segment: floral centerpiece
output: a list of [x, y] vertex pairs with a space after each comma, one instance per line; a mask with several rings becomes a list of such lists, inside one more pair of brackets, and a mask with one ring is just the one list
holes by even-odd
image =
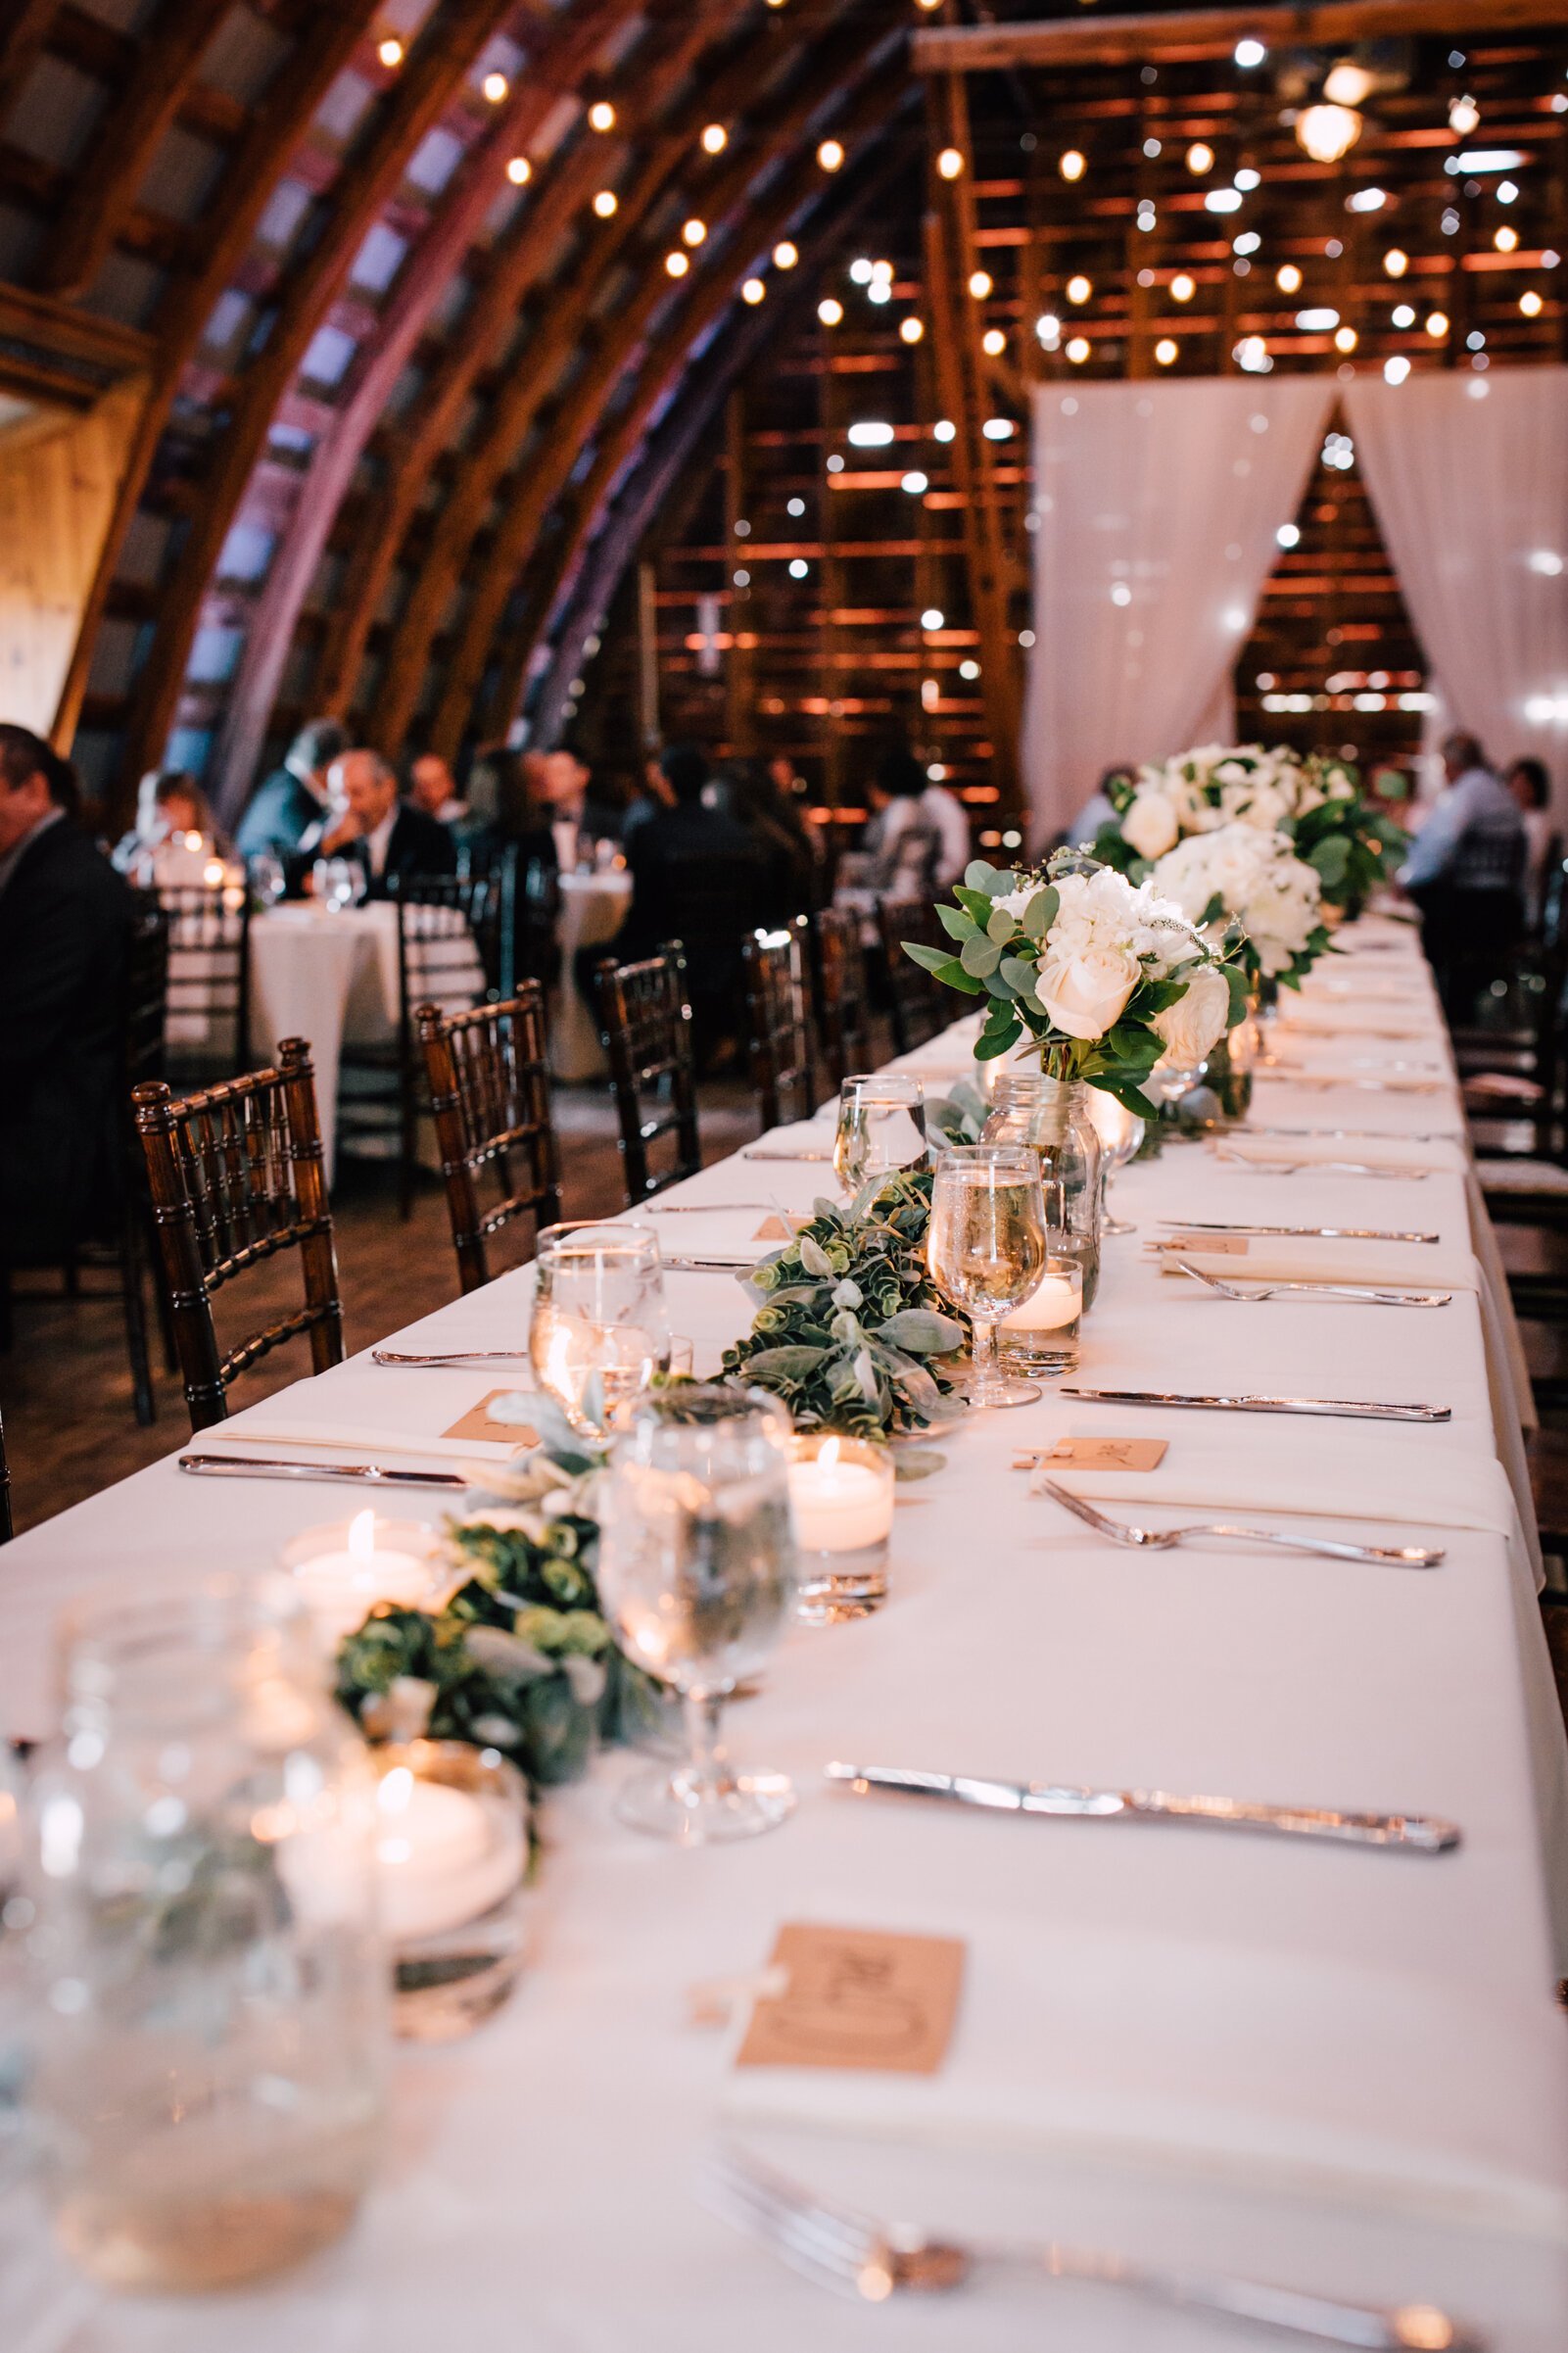
[[1190, 835], [1210, 833], [1237, 824], [1289, 837], [1296, 855], [1317, 872], [1323, 904], [1337, 915], [1355, 914], [1378, 884], [1391, 878], [1406, 847], [1404, 834], [1363, 798], [1355, 766], [1338, 756], [1252, 744], [1240, 746], [1204, 745], [1140, 769], [1135, 778], [1115, 780], [1109, 788], [1117, 821], [1100, 829], [1093, 854], [1139, 878]]
[[944, 984], [966, 994], [990, 998], [974, 1053], [980, 1061], [1002, 1055], [1027, 1036], [1047, 1077], [1100, 1087], [1141, 1118], [1159, 1116], [1141, 1089], [1163, 1055], [1185, 1068], [1199, 1064], [1246, 1008], [1247, 979], [1237, 948], [1211, 943], [1176, 903], [1154, 888], [1073, 851], [1058, 851], [1043, 871], [999, 870], [974, 860], [954, 894], [957, 904], [936, 909], [954, 945], [951, 952], [907, 941], [904, 950]]
[[1188, 835], [1155, 863], [1150, 878], [1153, 888], [1176, 903], [1191, 922], [1206, 930], [1234, 920], [1245, 934], [1240, 952], [1251, 976], [1295, 986], [1330, 942], [1322, 917], [1322, 885], [1317, 869], [1297, 855], [1291, 837], [1235, 821], [1212, 831]]

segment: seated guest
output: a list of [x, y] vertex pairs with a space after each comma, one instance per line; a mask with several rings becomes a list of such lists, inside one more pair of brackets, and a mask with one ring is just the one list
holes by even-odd
[[1092, 845], [1102, 828], [1117, 823], [1117, 812], [1111, 796], [1111, 788], [1116, 784], [1133, 782], [1133, 772], [1126, 764], [1118, 764], [1105, 771], [1097, 788], [1069, 824], [1064, 839], [1069, 846]]
[[820, 886], [825, 859], [819, 839], [792, 801], [783, 798], [769, 771], [756, 760], [739, 760], [729, 765], [721, 787], [722, 804], [750, 837], [766, 876], [761, 920], [769, 924], [784, 923], [822, 903]]
[[1488, 765], [1475, 736], [1457, 731], [1441, 746], [1446, 785], [1417, 836], [1398, 879], [1421, 912], [1424, 944], [1450, 1021], [1465, 1018], [1475, 986], [1504, 958], [1520, 933], [1523, 917], [1522, 889], [1527, 853], [1526, 829], [1516, 800]]
[[1521, 812], [1527, 845], [1525, 890], [1527, 916], [1532, 928], [1539, 924], [1543, 910], [1548, 864], [1555, 843], [1557, 856], [1561, 854], [1560, 838], [1552, 824], [1550, 812], [1550, 782], [1544, 762], [1531, 755], [1514, 759], [1503, 780]]
[[675, 807], [674, 796], [663, 772], [658, 755], [652, 753], [643, 763], [641, 788], [636, 791], [622, 816], [621, 839], [624, 848], [638, 829], [661, 810]]
[[126, 884], [72, 820], [80, 800], [71, 767], [29, 730], [0, 724], [0, 1258], [8, 1267], [59, 1263], [81, 1241], [106, 1230], [118, 1203], [120, 1161], [123, 998], [132, 899]]
[[892, 746], [882, 753], [868, 795], [875, 812], [861, 849], [868, 861], [862, 877], [863, 887], [877, 898], [926, 898], [931, 896], [943, 851], [941, 833], [924, 805], [928, 781], [920, 760], [906, 748]]
[[399, 801], [396, 774], [376, 752], [358, 747], [334, 760], [327, 779], [333, 806], [302, 843], [296, 864], [307, 868], [317, 858], [346, 857], [356, 861], [365, 873], [369, 898], [386, 897], [392, 881], [416, 876], [454, 875], [457, 855], [450, 831], [421, 809]]
[[546, 754], [546, 797], [550, 800], [557, 824], [571, 824], [576, 833], [572, 858], [561, 857], [562, 868], [570, 869], [586, 844], [601, 840], [620, 840], [626, 812], [615, 800], [594, 791], [592, 766], [577, 745], [568, 742]]
[[[140, 780], [135, 826], [120, 839], [111, 856], [115, 867], [138, 883], [201, 881], [204, 862], [214, 855], [224, 856], [231, 846], [194, 777], [183, 771], [150, 771]], [[192, 866], [190, 853], [184, 851], [183, 836], [198, 836], [201, 844]], [[171, 844], [183, 852], [183, 860], [168, 858]]]
[[663, 751], [659, 765], [675, 804], [652, 815], [637, 828], [625, 848], [634, 888], [631, 909], [615, 941], [591, 951], [585, 971], [612, 952], [621, 961], [651, 954], [665, 941], [678, 937], [685, 947], [697, 1053], [706, 1063], [720, 1039], [736, 1033], [740, 1009], [741, 943], [746, 933], [758, 924], [766, 888], [765, 865], [745, 829], [725, 812], [704, 804], [710, 770], [705, 755], [693, 745], [674, 745]]
[[973, 853], [969, 818], [964, 805], [955, 793], [939, 781], [927, 781], [920, 804], [923, 813], [935, 828], [940, 843], [934, 878], [937, 889], [946, 890], [962, 880]]
[[415, 757], [410, 766], [407, 796], [409, 804], [446, 826], [459, 825], [468, 815], [468, 805], [460, 796], [450, 763], [440, 754], [426, 753]]
[[350, 746], [349, 731], [335, 719], [316, 719], [299, 732], [279, 767], [257, 789], [236, 829], [235, 848], [245, 859], [264, 852], [283, 857], [300, 848], [308, 832], [320, 820], [328, 801], [328, 773], [331, 763]]

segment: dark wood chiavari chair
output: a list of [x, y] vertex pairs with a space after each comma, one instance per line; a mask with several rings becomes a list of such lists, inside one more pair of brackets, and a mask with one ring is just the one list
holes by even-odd
[[[670, 941], [656, 956], [622, 966], [608, 957], [594, 971], [602, 1038], [620, 1128], [620, 1147], [628, 1205], [634, 1205], [701, 1170], [691, 1009], [686, 994], [684, 955], [679, 941]], [[672, 1137], [673, 1159], [660, 1171], [651, 1166], [649, 1149]]]
[[748, 1055], [761, 1125], [765, 1131], [786, 1121], [810, 1119], [817, 1106], [817, 1073], [813, 1042], [807, 918], [799, 917], [778, 930], [754, 932], [742, 944], [742, 964]]
[[[309, 1336], [316, 1373], [343, 1360], [342, 1315], [331, 1214], [325, 1182], [311, 1064], [307, 1040], [283, 1040], [277, 1065], [177, 1100], [164, 1081], [137, 1087], [133, 1100], [146, 1162], [167, 1297], [193, 1432], [227, 1417], [229, 1385], [263, 1356], [294, 1337]], [[286, 1251], [299, 1251], [305, 1303], [223, 1353], [218, 1342], [212, 1300], [221, 1287]]]
[[930, 975], [903, 952], [903, 941], [911, 940], [929, 945], [944, 945], [946, 940], [933, 904], [926, 900], [887, 900], [879, 901], [877, 915], [883, 978], [889, 1005], [895, 1052], [901, 1055], [927, 1041], [953, 1018], [950, 994], [932, 981]]
[[414, 1009], [427, 1001], [445, 1012], [468, 1009], [495, 993], [501, 960], [500, 881], [495, 873], [397, 879], [389, 891], [398, 911], [398, 1011], [392, 1036], [384, 1041], [345, 1041], [341, 1053], [337, 1132], [339, 1154], [364, 1150], [373, 1157], [395, 1158], [398, 1169], [400, 1215], [410, 1218], [418, 1170], [419, 1121], [430, 1108]]
[[176, 1084], [195, 1085], [234, 1076], [250, 1067], [251, 972], [251, 893], [246, 884], [214, 888], [204, 885], [160, 887], [157, 894], [168, 918], [168, 958], [165, 1035], [165, 1073]]
[[[462, 1292], [470, 1292], [489, 1280], [487, 1242], [512, 1220], [532, 1214], [535, 1231], [559, 1220], [559, 1158], [552, 1119], [543, 989], [530, 980], [508, 1001], [446, 1016], [433, 1004], [415, 1009]], [[488, 1211], [481, 1207], [481, 1183], [493, 1183], [499, 1197]]]
[[867, 972], [858, 911], [829, 906], [819, 911], [812, 920], [815, 1005], [824, 1065], [832, 1084], [839, 1085], [845, 1077], [874, 1067]]

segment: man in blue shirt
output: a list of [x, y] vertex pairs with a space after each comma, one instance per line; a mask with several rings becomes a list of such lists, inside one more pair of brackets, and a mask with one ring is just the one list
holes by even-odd
[[1501, 963], [1520, 933], [1523, 919], [1522, 888], [1527, 855], [1526, 834], [1518, 804], [1489, 766], [1476, 737], [1462, 731], [1449, 736], [1441, 749], [1447, 783], [1398, 878], [1422, 914], [1423, 939], [1450, 1022], [1468, 1017], [1475, 991]]

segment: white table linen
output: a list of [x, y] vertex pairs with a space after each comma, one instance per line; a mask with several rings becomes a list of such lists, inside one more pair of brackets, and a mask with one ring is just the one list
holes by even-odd
[[586, 946], [605, 945], [607, 951], [629, 909], [633, 883], [627, 872], [615, 869], [590, 873], [563, 872], [560, 877], [561, 901], [557, 935], [561, 952], [560, 985], [552, 1016], [550, 1047], [551, 1070], [558, 1080], [579, 1082], [602, 1077], [605, 1069], [596, 1017], [578, 986], [575, 966], [577, 951]]
[[[285, 2340], [350, 2353], [422, 2353], [431, 2341], [500, 2338], [523, 2353], [793, 2353], [938, 2347], [1175, 2353], [1275, 2342], [1083, 2288], [976, 2286], [959, 2299], [872, 2310], [837, 2303], [704, 2214], [690, 2193], [697, 2153], [726, 2113], [795, 2110], [769, 2141], [813, 2183], [935, 2226], [1091, 2243], [1386, 2303], [1436, 2302], [1487, 2331], [1495, 2353], [1558, 2353], [1568, 2334], [1568, 2032], [1550, 1994], [1564, 1952], [1564, 1743], [1529, 1579], [1505, 1537], [1481, 1292], [1433, 1313], [1284, 1303], [1231, 1310], [1163, 1278], [1142, 1243], [1174, 1216], [1289, 1222], [1438, 1225], [1446, 1248], [1468, 1246], [1470, 1204], [1448, 1175], [1407, 1186], [1318, 1172], [1285, 1183], [1191, 1145], [1117, 1176], [1117, 1208], [1140, 1232], [1109, 1243], [1101, 1299], [1083, 1328], [1086, 1383], [1442, 1400], [1454, 1416], [1436, 1429], [1094, 1407], [1056, 1395], [943, 1436], [944, 1471], [899, 1491], [887, 1609], [865, 1624], [791, 1633], [756, 1701], [732, 1710], [736, 1753], [794, 1773], [802, 1805], [783, 1832], [744, 1848], [676, 1852], [615, 1825], [608, 1801], [626, 1758], [547, 1801], [532, 1971], [511, 2006], [467, 2044], [403, 2052], [384, 2178], [353, 2238], [291, 2280], [212, 2305], [110, 2301], [68, 2278], [24, 2234], [31, 2353], [270, 2353]], [[950, 2071], [924, 2088], [837, 2079], [790, 2101], [732, 2074], [724, 2041], [688, 2024], [687, 1988], [760, 1963], [784, 1920], [937, 1931], [969, 1940], [969, 1978]], [[1, 1557], [0, 1715], [17, 1732], [48, 1724], [48, 1628], [66, 1600], [227, 1565], [262, 1567], [300, 1527], [342, 1509], [343, 1488], [185, 1480], [168, 1459], [23, 1538]], [[1080, 1431], [1164, 1437], [1167, 1498], [1236, 1459], [1236, 1493], [1299, 1482], [1265, 1524], [1338, 1534], [1381, 1460], [1389, 1486], [1444, 1510], [1445, 1565], [1420, 1574], [1200, 1546], [1149, 1557], [1109, 1548], [1029, 1489], [1013, 1454]], [[1429, 1858], [1145, 1825], [1028, 1821], [829, 1794], [819, 1772], [830, 1757], [1443, 1815], [1463, 1826], [1457, 1852]], [[275, 1420], [434, 1438], [511, 1371], [390, 1371], [360, 1357], [226, 1426], [240, 1441]], [[531, 1273], [508, 1274], [397, 1336], [412, 1349], [524, 1346]], [[735, 1158], [663, 1198], [808, 1208], [831, 1169]], [[733, 1276], [669, 1274], [672, 1319], [708, 1371], [748, 1312]], [[708, 1220], [655, 1220], [667, 1253], [701, 1251]], [[1281, 1118], [1321, 1128], [1323, 1098], [1278, 1085]]]

